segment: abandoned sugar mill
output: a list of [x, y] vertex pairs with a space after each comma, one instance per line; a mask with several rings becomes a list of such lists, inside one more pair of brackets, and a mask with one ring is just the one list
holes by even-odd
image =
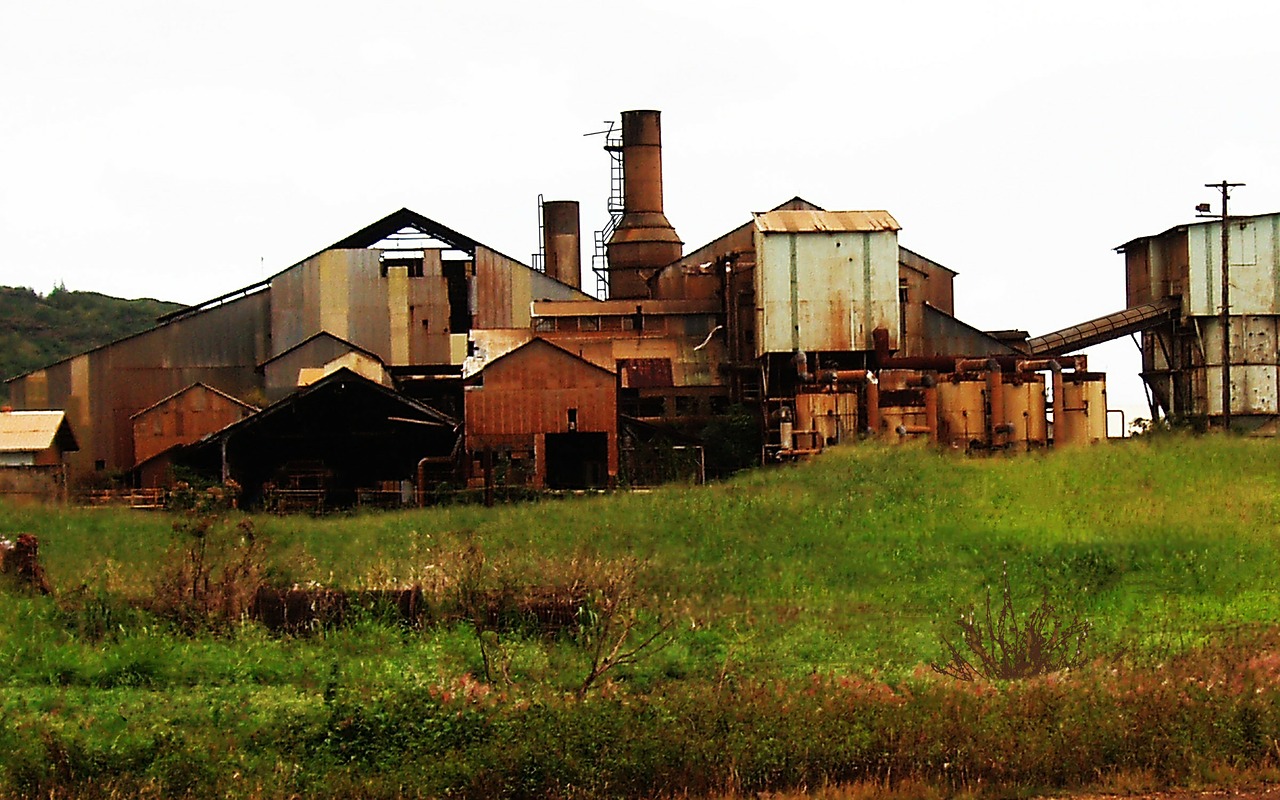
[[[1280, 214], [1210, 218], [1122, 244], [1128, 288], [1122, 311], [1035, 338], [1022, 331], [983, 331], [961, 321], [954, 306], [955, 271], [899, 243], [900, 224], [888, 210], [828, 210], [796, 196], [764, 212], [742, 212], [742, 225], [707, 243], [688, 249], [664, 212], [660, 113], [627, 110], [605, 136], [612, 181], [607, 223], [590, 243], [589, 284], [585, 287], [579, 203], [538, 199], [541, 248], [528, 265], [415, 211], [400, 209], [262, 281], [162, 317], [152, 329], [9, 380], [15, 414], [40, 411], [59, 415], [40, 423], [50, 439], [16, 450], [0, 435], [0, 463], [85, 487], [113, 480], [133, 488], [162, 488], [190, 475], [239, 482], [246, 502], [277, 509], [422, 504], [450, 489], [594, 489], [702, 479], [742, 464], [796, 460], [867, 436], [894, 442], [926, 441], [965, 452], [1009, 453], [1092, 444], [1107, 438], [1106, 375], [1089, 370], [1083, 347], [1139, 333], [1152, 415], [1271, 433], [1280, 417]], [[1224, 220], [1232, 290], [1227, 314], [1222, 294]]]

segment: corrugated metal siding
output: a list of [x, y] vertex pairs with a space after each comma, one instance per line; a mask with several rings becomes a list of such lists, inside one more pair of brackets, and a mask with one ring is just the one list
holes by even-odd
[[[1232, 291], [1230, 301], [1232, 314], [1280, 314], [1280, 213], [1232, 221], [1229, 230], [1229, 250]], [[1184, 305], [1188, 314], [1195, 316], [1212, 316], [1219, 313], [1221, 301], [1221, 224], [1217, 222], [1188, 226], [1187, 237], [1189, 279], [1187, 288], [1190, 302]]]
[[255, 366], [268, 358], [271, 293], [263, 291], [170, 323], [48, 368], [59, 394], [49, 397], [51, 404], [71, 410], [73, 428], [80, 417], [93, 423], [76, 432], [82, 449], [68, 458], [74, 472], [90, 471], [99, 460], [109, 469], [127, 470], [134, 465], [131, 415], [198, 381], [239, 397], [257, 391], [261, 384]]
[[[898, 248], [894, 230], [878, 232], [799, 232], [773, 233], [758, 229], [756, 235], [755, 301], [757, 310], [756, 354], [802, 351], [869, 351], [875, 348], [871, 333], [881, 326], [889, 331], [891, 348], [896, 349], [899, 329]], [[771, 212], [791, 214], [807, 214], [813, 212]]]
[[202, 385], [195, 385], [173, 397], [140, 413], [133, 418], [133, 432], [135, 463], [143, 461], [175, 445], [192, 443], [205, 435], [219, 430], [251, 413], [251, 409]]
[[[392, 355], [389, 314], [388, 309], [390, 289], [389, 281], [381, 276], [380, 251], [367, 249], [335, 251], [342, 254], [345, 271], [346, 294], [327, 299], [331, 305], [345, 310], [347, 334], [343, 337], [375, 354], [385, 362], [390, 362]], [[438, 267], [436, 281], [440, 283], [443, 293], [443, 279], [438, 277]]]
[[296, 389], [300, 369], [320, 367], [333, 360], [353, 351], [352, 346], [329, 336], [319, 336], [272, 360], [264, 366], [266, 398], [272, 403], [286, 396]]
[[487, 366], [482, 372], [483, 384], [467, 388], [465, 399], [467, 448], [473, 452], [484, 447], [504, 444], [516, 437], [530, 439], [540, 434], [569, 432], [568, 409], [577, 408], [576, 432], [605, 432], [608, 438], [609, 474], [617, 474], [617, 406], [616, 377], [550, 345], [536, 341]]
[[320, 313], [320, 263], [318, 259], [310, 259], [275, 277], [271, 284], [271, 356], [275, 356], [297, 345], [322, 329]]
[[860, 232], [897, 231], [901, 229], [897, 222], [886, 210], [851, 211], [778, 210], [755, 215], [756, 230], [768, 233], [845, 232]]

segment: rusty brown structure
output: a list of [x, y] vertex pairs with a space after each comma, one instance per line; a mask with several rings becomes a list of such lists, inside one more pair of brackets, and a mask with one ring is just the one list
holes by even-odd
[[574, 288], [581, 288], [581, 239], [579, 202], [567, 201], [544, 201], [543, 206], [543, 233], [544, 271], [550, 277]]
[[519, 481], [504, 475], [496, 478], [505, 484], [527, 485], [536, 488], [569, 489], [606, 488], [612, 486], [618, 473], [618, 429], [617, 376], [613, 372], [544, 339], [536, 338], [493, 360], [467, 379], [465, 392], [466, 448], [469, 458], [468, 480], [475, 487], [494, 483], [495, 460], [500, 471], [521, 473]]
[[623, 111], [621, 148], [624, 174], [624, 213], [607, 244], [609, 295], [612, 300], [648, 297], [646, 281], [654, 272], [680, 258], [684, 246], [663, 211], [663, 186], [660, 112], [651, 110]]
[[[1074, 334], [1029, 341], [1022, 331], [983, 332], [955, 316], [954, 270], [900, 245], [898, 221], [886, 210], [829, 210], [795, 196], [688, 253], [664, 211], [660, 113], [624, 111], [618, 139], [606, 139], [614, 169], [610, 227], [596, 237], [592, 268], [607, 278], [607, 300], [583, 293], [579, 205], [573, 201], [540, 202], [541, 252], [531, 267], [415, 211], [401, 208], [262, 281], [167, 316], [150, 330], [10, 380], [11, 398], [23, 409], [64, 409], [84, 448], [67, 459], [79, 477], [121, 475], [136, 484], [163, 484], [174, 458], [247, 484], [248, 497], [309, 497], [320, 491], [324, 504], [356, 502], [371, 492], [425, 498], [431, 481], [573, 489], [611, 487], [625, 474], [619, 436], [691, 450], [730, 409], [758, 418], [765, 459], [798, 457], [868, 435], [992, 450], [1033, 449], [1054, 441], [1049, 415], [1061, 416], [1058, 434], [1077, 442], [1105, 436], [1105, 391], [1081, 361], [1062, 356], [1081, 340]], [[1134, 275], [1147, 275], [1164, 290], [1163, 273], [1130, 246]], [[1028, 359], [1051, 338], [1053, 359]]]
[[196, 383], [133, 415], [133, 437], [138, 483], [143, 488], [169, 486], [172, 482], [173, 460], [168, 457], [174, 448], [193, 443], [207, 435], [214, 433], [256, 412], [260, 409], [203, 383]]

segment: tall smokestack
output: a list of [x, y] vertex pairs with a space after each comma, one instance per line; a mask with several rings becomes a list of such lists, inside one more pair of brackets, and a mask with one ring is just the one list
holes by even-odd
[[580, 212], [578, 201], [543, 201], [543, 246], [545, 254], [545, 271], [548, 276], [579, 289], [581, 285]]
[[649, 296], [645, 278], [658, 269], [680, 258], [683, 244], [663, 212], [662, 169], [660, 111], [635, 110], [622, 113], [622, 148], [624, 179], [624, 213], [607, 246], [609, 269], [609, 298], [639, 298]]

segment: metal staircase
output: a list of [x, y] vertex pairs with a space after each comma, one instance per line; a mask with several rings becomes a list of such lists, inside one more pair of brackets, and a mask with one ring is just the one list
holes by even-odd
[[608, 296], [608, 266], [607, 245], [622, 218], [625, 204], [624, 189], [625, 178], [622, 151], [623, 144], [617, 124], [611, 120], [609, 129], [605, 131], [606, 141], [604, 148], [610, 157], [611, 186], [607, 206], [611, 218], [604, 228], [594, 233], [594, 248], [591, 267], [596, 277], [596, 296], [604, 300]]

